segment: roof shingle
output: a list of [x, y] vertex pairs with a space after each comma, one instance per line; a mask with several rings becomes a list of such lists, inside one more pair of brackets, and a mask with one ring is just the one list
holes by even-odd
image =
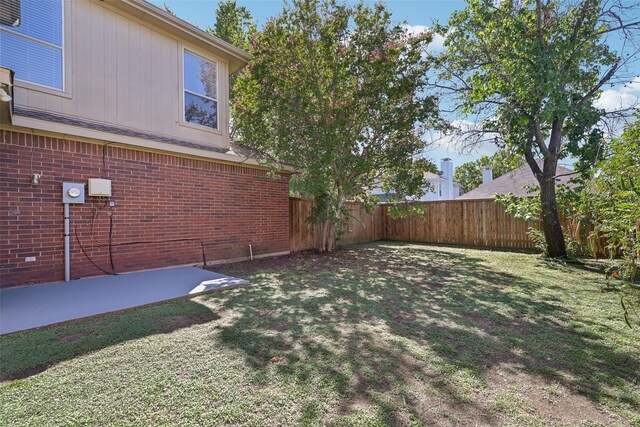
[[[525, 186], [530, 186], [538, 189], [539, 185], [528, 164], [525, 164], [517, 169], [509, 172], [460, 196], [455, 200], [493, 199], [495, 195], [502, 195], [511, 193], [519, 197], [533, 195], [525, 189]], [[556, 184], [567, 184], [575, 175], [572, 170], [558, 165], [556, 175], [563, 175], [556, 178]], [[539, 165], [542, 165], [542, 161], [538, 161]]]

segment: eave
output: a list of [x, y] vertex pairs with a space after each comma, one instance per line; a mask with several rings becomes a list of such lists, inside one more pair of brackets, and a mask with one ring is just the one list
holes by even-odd
[[229, 65], [229, 76], [237, 72], [247, 65], [251, 58], [249, 54], [227, 42], [206, 32], [187, 22], [170, 14], [165, 11], [146, 1], [142, 0], [109, 0], [108, 4], [114, 6], [135, 17], [140, 20], [161, 28], [179, 38], [197, 46], [212, 52], [228, 61]]

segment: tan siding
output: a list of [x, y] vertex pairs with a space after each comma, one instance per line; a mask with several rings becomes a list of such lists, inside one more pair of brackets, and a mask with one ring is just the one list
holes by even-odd
[[213, 146], [228, 147], [228, 94], [227, 65], [224, 60], [200, 49], [196, 51], [218, 62], [219, 90], [219, 132], [182, 125], [181, 78], [180, 70], [183, 41], [124, 13], [105, 3], [91, 0], [65, 0], [65, 37], [65, 41], [66, 80], [65, 95], [26, 86], [16, 87], [15, 105], [78, 118], [90, 120]]
[[[152, 36], [150, 30], [146, 27], [140, 26], [140, 54], [137, 60], [139, 60], [141, 70], [144, 70], [144, 73], [140, 73], [142, 79], [140, 87], [140, 100], [143, 100], [140, 106], [140, 115], [141, 123], [153, 125], [151, 112], [154, 107], [150, 102], [151, 96], [152, 83], [150, 81], [152, 70], [151, 65], [151, 49], [150, 40]], [[149, 81], [146, 85], [144, 81]]]
[[45, 97], [45, 109], [48, 111], [61, 111], [62, 107], [62, 102], [63, 98], [56, 96], [48, 94], [46, 94]]
[[19, 92], [16, 96], [16, 102], [26, 99], [29, 104], [35, 108], [44, 110], [46, 107], [46, 94], [41, 92], [30, 91], [25, 94]]
[[91, 105], [90, 109], [93, 120], [106, 120], [105, 115], [105, 97], [107, 84], [104, 67], [106, 54], [105, 49], [106, 41], [104, 27], [104, 9], [100, 8], [91, 14], [91, 31], [100, 36], [91, 38], [90, 62], [89, 60], [90, 68], [91, 86], [93, 90], [92, 96], [90, 101]]
[[[74, 65], [76, 70], [76, 86], [72, 89], [75, 96], [70, 100], [67, 101], [76, 104], [75, 114], [80, 117], [92, 119], [93, 115], [91, 109], [91, 100], [96, 94], [96, 89], [93, 85], [91, 71], [91, 62], [92, 40], [96, 35], [91, 26], [91, 4], [83, 1], [74, 3], [73, 7], [76, 9], [76, 29], [73, 39], [73, 43], [76, 53], [76, 60]], [[99, 9], [93, 10], [93, 12], [98, 13]], [[102, 35], [98, 36], [102, 41]], [[65, 31], [70, 30], [65, 27]]]
[[[229, 104], [229, 89], [228, 85], [219, 84], [218, 105], [219, 105], [220, 113], [219, 119], [221, 123], [229, 123], [229, 112], [228, 108]], [[223, 62], [219, 62], [218, 75], [223, 76], [228, 75], [228, 65]], [[229, 130], [227, 126], [221, 128], [225, 139], [229, 139]]]
[[[104, 38], [104, 74], [107, 79], [117, 75], [118, 54], [117, 41], [117, 27], [118, 17], [115, 13], [103, 8], [104, 28], [103, 26]], [[118, 93], [116, 81], [112, 81], [111, 85], [107, 84], [105, 85], [109, 90], [104, 90], [104, 120], [109, 123], [116, 123], [118, 120], [118, 112], [117, 107]]]
[[117, 114], [117, 124], [128, 127], [131, 125], [130, 120], [130, 83], [131, 79], [128, 59], [129, 55], [129, 21], [123, 15], [118, 15], [116, 27], [116, 45], [117, 49], [116, 54], [116, 82], [114, 82], [117, 93], [117, 102], [116, 106]]
[[142, 96], [141, 96], [143, 80], [149, 80], [142, 74], [149, 70], [144, 70], [139, 59], [142, 52], [140, 41], [140, 25], [128, 21], [129, 32], [129, 36], [127, 41], [128, 45], [128, 55], [126, 63], [129, 73], [129, 95], [127, 101], [129, 103], [130, 119], [130, 126], [135, 129], [140, 129], [144, 128], [141, 116]]

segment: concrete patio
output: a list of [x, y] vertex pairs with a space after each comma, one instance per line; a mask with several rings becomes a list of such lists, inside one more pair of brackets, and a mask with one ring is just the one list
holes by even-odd
[[0, 289], [0, 335], [31, 329], [68, 321], [131, 308], [177, 298], [194, 296], [202, 293], [229, 288], [247, 283], [245, 280], [223, 275], [195, 267], [178, 267], [75, 280], [6, 289]]

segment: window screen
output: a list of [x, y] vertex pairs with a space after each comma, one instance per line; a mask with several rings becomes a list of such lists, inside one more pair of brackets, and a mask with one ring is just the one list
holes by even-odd
[[15, 21], [13, 25], [0, 25], [0, 64], [15, 71], [15, 78], [21, 80], [44, 86], [62, 90], [64, 85], [63, 80], [63, 19], [62, 0], [21, 0], [19, 7], [19, 20]]
[[194, 123], [214, 129], [218, 129], [217, 116], [217, 64], [200, 57], [186, 50], [184, 50], [184, 118], [186, 122]]

